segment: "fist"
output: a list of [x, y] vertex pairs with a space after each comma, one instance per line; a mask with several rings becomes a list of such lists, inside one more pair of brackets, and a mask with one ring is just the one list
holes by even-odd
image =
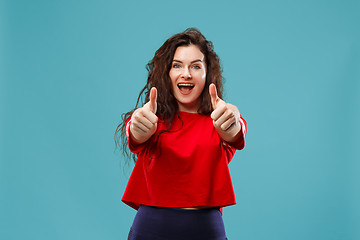
[[130, 135], [136, 143], [140, 144], [146, 141], [156, 132], [157, 128], [158, 117], [156, 116], [157, 106], [157, 90], [154, 86], [150, 91], [150, 98], [148, 102], [142, 107], [135, 110], [131, 117], [130, 131]]
[[240, 118], [240, 114], [238, 108], [234, 105], [227, 103], [218, 97], [216, 87], [214, 84], [210, 84], [209, 89], [209, 93], [211, 98], [211, 102], [214, 110], [211, 114], [213, 121], [214, 126], [219, 134], [225, 141], [229, 142], [233, 142], [236, 138], [237, 134], [239, 133], [241, 129]]

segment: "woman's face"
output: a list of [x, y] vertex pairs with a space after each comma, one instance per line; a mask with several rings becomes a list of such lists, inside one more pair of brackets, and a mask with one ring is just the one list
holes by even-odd
[[199, 107], [199, 98], [201, 94], [204, 89], [206, 78], [206, 65], [203, 53], [200, 50], [197, 46], [193, 45], [187, 46], [181, 46], [176, 49], [169, 74], [172, 84], [172, 90], [175, 97], [178, 103], [179, 111], [196, 113]]

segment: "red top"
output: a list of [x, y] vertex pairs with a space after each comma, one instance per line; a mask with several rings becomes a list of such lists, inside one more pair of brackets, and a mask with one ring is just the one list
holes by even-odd
[[161, 130], [167, 129], [163, 121], [159, 121], [156, 133], [145, 143], [137, 145], [129, 138], [130, 118], [126, 124], [126, 132], [129, 142], [129, 147], [132, 152], [136, 153], [138, 158], [129, 180], [122, 199], [123, 202], [137, 210], [141, 204], [146, 205], [164, 207], [191, 207], [208, 206], [221, 207], [236, 204], [234, 192], [228, 166], [237, 149], [241, 150], [244, 146], [244, 138], [246, 134], [246, 121], [241, 117], [240, 121], [242, 128], [242, 137], [237, 143], [229, 144], [221, 139], [213, 125], [213, 121], [210, 116], [202, 115], [195, 113], [180, 112], [179, 117], [175, 115], [172, 125], [171, 132], [160, 134], [156, 144], [156, 138]]

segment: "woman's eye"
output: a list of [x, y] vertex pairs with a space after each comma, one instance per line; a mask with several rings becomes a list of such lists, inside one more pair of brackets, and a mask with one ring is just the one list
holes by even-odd
[[201, 67], [197, 65], [194, 65], [193, 68], [196, 69], [201, 69]]
[[178, 64], [173, 64], [173, 68], [180, 68], [180, 65]]

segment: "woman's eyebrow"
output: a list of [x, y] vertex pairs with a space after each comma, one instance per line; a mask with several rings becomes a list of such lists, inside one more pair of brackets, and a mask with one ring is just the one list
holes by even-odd
[[[201, 59], [197, 59], [193, 61], [191, 61], [191, 63], [198, 62], [202, 62], [202, 60]], [[182, 61], [175, 59], [172, 61], [175, 62], [184, 63]]]

